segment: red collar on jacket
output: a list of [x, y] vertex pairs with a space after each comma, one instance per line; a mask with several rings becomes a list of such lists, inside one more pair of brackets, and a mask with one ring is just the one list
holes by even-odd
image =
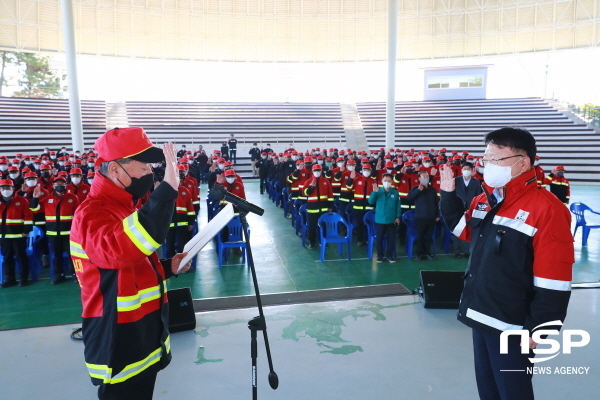
[[101, 198], [106, 201], [122, 207], [126, 204], [132, 210], [134, 209], [133, 204], [133, 196], [122, 188], [116, 185], [98, 172], [96, 172], [94, 178], [94, 182], [91, 186], [90, 192], [88, 198]]

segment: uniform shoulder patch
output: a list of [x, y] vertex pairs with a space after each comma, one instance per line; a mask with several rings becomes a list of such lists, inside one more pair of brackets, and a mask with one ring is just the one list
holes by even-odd
[[15, 204], [16, 206], [20, 206], [22, 204], [20, 202], [16, 202]]
[[476, 209], [479, 211], [484, 211], [488, 208], [488, 204], [486, 203], [479, 202], [477, 205]]

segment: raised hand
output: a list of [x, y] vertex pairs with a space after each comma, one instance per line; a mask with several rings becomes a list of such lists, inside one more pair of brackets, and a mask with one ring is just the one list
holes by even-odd
[[430, 175], [435, 176], [437, 174], [438, 170], [434, 167], [433, 167], [430, 172]]
[[455, 187], [454, 174], [451, 168], [447, 164], [441, 165], [440, 179], [441, 177], [440, 189], [444, 191], [449, 192], [455, 191]]
[[176, 153], [173, 142], [166, 142], [163, 147], [163, 152], [165, 156], [165, 172], [164, 181], [168, 183], [176, 190], [178, 190], [179, 182], [179, 172], [177, 168], [177, 162]]
[[39, 198], [41, 194], [41, 188], [38, 186], [36, 186], [34, 190], [32, 195], [34, 199], [35, 198]]
[[372, 186], [372, 190], [373, 192], [377, 192], [379, 189], [379, 187], [377, 183], [373, 183]]
[[351, 180], [352, 179], [355, 179], [356, 177], [356, 171], [352, 171], [350, 175]]

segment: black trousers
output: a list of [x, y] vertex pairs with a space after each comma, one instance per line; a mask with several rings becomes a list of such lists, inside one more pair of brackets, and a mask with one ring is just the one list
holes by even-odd
[[268, 189], [267, 182], [267, 177], [260, 176], [259, 181], [260, 179], [260, 184], [259, 182], [260, 188], [260, 193], [263, 194], [264, 192], [264, 191]]
[[308, 241], [312, 246], [316, 246], [316, 240], [318, 229], [319, 229], [318, 224], [318, 220], [323, 213], [321, 212], [313, 213], [307, 212], [308, 231], [307, 232]]
[[69, 235], [48, 235], [49, 247], [53, 256], [51, 262], [51, 266], [53, 274], [55, 281], [60, 275], [64, 276], [64, 272], [69, 272], [73, 269], [69, 266], [71, 266], [72, 262], [69, 256], [67, 258], [69, 265], [67, 271], [63, 271], [64, 259], [63, 253], [70, 254]]
[[534, 365], [528, 360], [536, 354], [531, 350], [525, 354], [521, 354], [519, 336], [510, 336], [508, 342], [508, 354], [500, 354], [500, 335], [495, 335], [472, 328], [475, 371], [479, 395], [481, 400], [534, 400], [534, 394], [531, 380], [533, 375], [527, 373], [527, 368]]
[[356, 224], [354, 228], [355, 228], [355, 235], [358, 242], [365, 242], [365, 225], [363, 221], [364, 216], [368, 210], [366, 210], [354, 209], [353, 212], [356, 218], [355, 219]]
[[153, 394], [157, 373], [152, 373], [146, 378], [134, 384], [124, 386], [123, 384], [119, 383], [116, 384], [100, 385], [98, 391], [98, 400], [150, 400], [153, 398]]
[[[394, 252], [395, 243], [396, 235], [396, 229], [394, 223], [390, 224], [380, 224], [376, 223], [377, 235], [377, 254], [379, 261], [385, 257], [389, 258], [387, 259], [393, 258]], [[385, 252], [384, 253], [383, 244], [384, 240], [387, 240]]]
[[177, 253], [182, 253], [185, 245], [191, 238], [191, 231], [188, 230], [188, 225], [183, 225], [185, 226], [180, 226], [169, 228], [166, 239], [167, 258], [171, 258]]
[[29, 261], [26, 252], [26, 237], [21, 238], [3, 239], [0, 240], [0, 246], [3, 257], [3, 282], [13, 282], [16, 280], [15, 275], [15, 257], [16, 257], [21, 268], [21, 274], [20, 279], [23, 281], [28, 281], [29, 267]]
[[417, 238], [415, 242], [415, 247], [421, 257], [422, 256], [432, 255], [432, 238], [434, 231], [436, 222], [435, 218], [430, 219], [428, 218], [417, 218], [416, 221]]
[[230, 160], [235, 164], [236, 164], [236, 157], [237, 149], [230, 149], [229, 154], [230, 152], [229, 156]]

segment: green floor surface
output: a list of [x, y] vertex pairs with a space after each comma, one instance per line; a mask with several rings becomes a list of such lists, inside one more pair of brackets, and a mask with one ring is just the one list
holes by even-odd
[[[419, 262], [407, 258], [404, 248], [398, 248], [398, 262], [394, 264], [387, 263], [379, 264], [367, 258], [366, 247], [352, 246], [352, 261], [347, 261], [345, 250], [342, 257], [337, 252], [337, 246], [328, 246], [325, 263], [319, 262], [319, 249], [309, 250], [301, 246], [301, 241], [280, 208], [276, 208], [266, 195], [258, 194], [258, 181], [247, 181], [246, 186], [247, 199], [264, 208], [265, 216], [248, 215], [251, 232], [251, 241], [261, 294], [393, 283], [400, 283], [412, 290], [418, 286], [418, 271], [423, 270], [465, 270], [467, 263], [466, 259], [443, 254], [438, 240], [438, 256], [436, 260]], [[45, 272], [40, 280], [25, 288], [15, 287], [0, 290], [0, 330], [76, 322], [80, 321], [81, 307], [78, 285], [72, 281], [55, 286], [51, 285]], [[230, 253], [228, 264], [219, 270], [215, 248], [209, 245], [198, 256], [197, 269], [169, 280], [169, 288], [192, 287], [193, 298], [205, 298], [247, 295], [254, 293], [250, 270], [242, 264], [241, 257]], [[591, 233], [587, 249], [581, 247], [581, 232], [576, 235], [576, 263], [574, 267], [574, 282], [600, 281], [600, 235], [596, 232]], [[600, 187], [574, 185], [572, 189], [571, 201], [581, 201], [600, 211]], [[205, 210], [201, 209], [200, 219], [204, 225], [206, 219]], [[207, 191], [206, 185], [202, 185], [202, 195], [204, 199]]]

